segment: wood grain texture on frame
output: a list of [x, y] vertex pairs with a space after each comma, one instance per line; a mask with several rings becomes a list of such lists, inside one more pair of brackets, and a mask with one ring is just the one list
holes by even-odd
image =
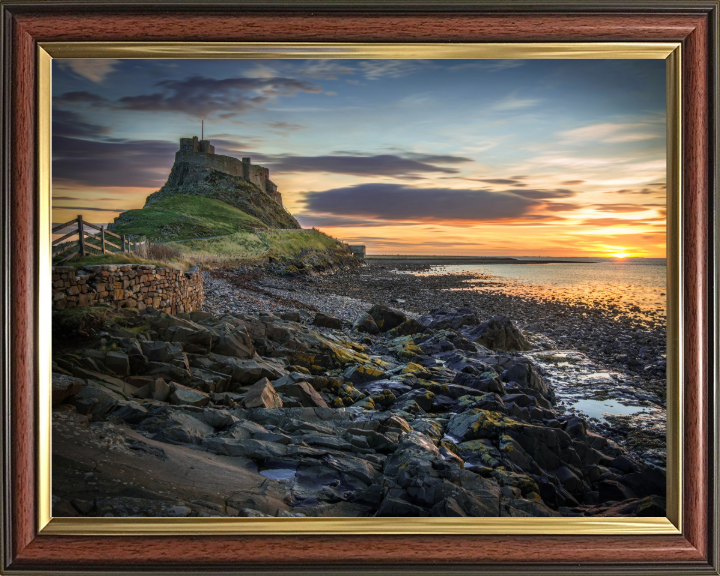
[[[133, 4], [115, 5], [113, 14], [87, 4], [59, 8], [4, 4], [4, 57], [12, 59], [12, 79], [4, 78], [3, 89], [11, 101], [12, 115], [4, 144], [14, 143], [10, 164], [12, 185], [3, 187], [11, 202], [12, 245], [4, 247], [12, 262], [10, 285], [12, 356], [11, 391], [11, 463], [6, 455], [4, 480], [9, 487], [10, 524], [5, 537], [5, 566], [17, 571], [60, 570], [68, 571], [125, 569], [301, 571], [371, 569], [397, 573], [476, 568], [487, 563], [499, 571], [514, 569], [596, 573], [602, 570], [717, 573], [716, 536], [712, 455], [711, 332], [715, 312], [709, 304], [714, 278], [709, 212], [714, 209], [715, 171], [714, 125], [717, 3], [678, 4], [674, 13], [647, 8], [646, 13], [609, 13], [598, 6], [595, 14], [531, 13], [484, 14], [470, 8], [464, 13], [380, 13], [282, 12], [218, 7], [215, 13], [132, 13]], [[385, 536], [101, 537], [35, 536], [34, 363], [35, 312], [33, 295], [36, 204], [34, 163], [35, 83], [35, 45], [36, 41], [251, 41], [402, 42], [597, 41], [683, 41], [683, 148], [685, 364], [684, 515], [683, 536], [592, 537], [522, 536]]]

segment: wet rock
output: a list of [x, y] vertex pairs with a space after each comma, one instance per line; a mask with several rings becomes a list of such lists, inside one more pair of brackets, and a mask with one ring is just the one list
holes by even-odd
[[299, 400], [303, 407], [319, 407], [328, 408], [327, 404], [320, 395], [308, 382], [301, 381], [301, 382], [288, 383], [276, 386], [276, 391]]
[[502, 379], [506, 382], [515, 382], [523, 388], [534, 390], [547, 397], [550, 396], [550, 390], [547, 384], [534, 366], [529, 363], [516, 363], [504, 372]]
[[408, 317], [402, 312], [382, 304], [375, 304], [369, 312], [381, 332], [387, 332], [403, 323]]
[[117, 403], [125, 400], [125, 397], [93, 381], [87, 380], [84, 387], [79, 392], [69, 399], [69, 403], [75, 406], [79, 413], [85, 414], [99, 415], [109, 413]]
[[[629, 459], [624, 455], [620, 455], [612, 460], [609, 464], [609, 467], [617, 469], [626, 474], [634, 473], [640, 471], [639, 466], [634, 462]], [[566, 427], [566, 432], [568, 432]]]
[[396, 338], [402, 336], [407, 336], [415, 334], [422, 333], [426, 330], [426, 327], [415, 319], [410, 318], [406, 320], [399, 325], [386, 332], [389, 338]]
[[170, 396], [171, 389], [170, 385], [166, 383], [164, 379], [160, 378], [155, 378], [149, 388], [149, 393], [152, 398], [159, 401], [163, 402], [167, 401], [169, 394]]
[[239, 358], [252, 358], [255, 354], [255, 349], [245, 326], [240, 326], [231, 331], [227, 331], [221, 334], [217, 342], [213, 348], [213, 352], [217, 354]]
[[56, 405], [62, 403], [68, 398], [78, 393], [84, 387], [84, 381], [81, 379], [56, 373], [52, 373], [52, 405]]
[[370, 365], [356, 365], [349, 368], [342, 374], [345, 380], [354, 384], [360, 384], [383, 379], [389, 376], [387, 373], [377, 368]]
[[481, 465], [488, 468], [496, 468], [502, 464], [501, 453], [493, 444], [490, 440], [484, 439], [477, 439], [460, 443], [457, 447], [460, 456], [466, 463], [466, 465]]
[[391, 380], [376, 380], [368, 382], [360, 383], [355, 385], [357, 389], [370, 395], [379, 394], [386, 390], [392, 392], [397, 397], [413, 389], [412, 387], [397, 381]]
[[275, 389], [267, 378], [262, 378], [251, 387], [246, 394], [243, 402], [247, 408], [255, 408], [259, 407], [266, 408], [281, 408], [283, 404]]
[[171, 392], [169, 398], [170, 402], [175, 405], [179, 405], [196, 406], [200, 407], [208, 404], [210, 400], [209, 395], [205, 393], [182, 385], [175, 382], [170, 383]]
[[461, 331], [467, 338], [474, 342], [482, 345], [491, 350], [520, 351], [530, 350], [532, 347], [525, 337], [514, 325], [510, 319], [504, 316], [494, 316], [493, 318], [473, 328]]
[[412, 517], [429, 516], [428, 512], [422, 508], [405, 501], [398, 498], [391, 498], [389, 497], [384, 499], [375, 516], [382, 517]]
[[214, 433], [214, 429], [194, 416], [186, 412], [172, 409], [165, 409], [143, 420], [136, 430], [152, 434], [153, 439], [175, 444], [187, 444], [200, 445], [203, 439], [208, 438]]
[[599, 493], [600, 502], [615, 501], [619, 501], [636, 498], [635, 493], [628, 487], [614, 480], [603, 480], [597, 484], [597, 489]]
[[581, 418], [577, 417], [571, 417], [567, 422], [564, 428], [565, 432], [573, 439], [582, 439], [586, 437], [587, 433], [587, 424], [585, 420]]
[[52, 515], [59, 517], [76, 517], [80, 515], [76, 509], [72, 505], [69, 501], [60, 498], [56, 496], [53, 496], [52, 501]]
[[485, 373], [478, 376], [466, 373], [458, 372], [454, 379], [454, 383], [483, 392], [488, 392], [495, 393], [501, 396], [506, 395], [506, 391], [500, 379], [493, 373]]
[[[621, 482], [628, 487], [635, 493], [640, 496], [655, 495], [666, 496], [666, 472], [662, 469], [653, 466], [649, 466], [641, 471], [628, 474], [622, 477]], [[614, 460], [609, 463], [612, 464]]]
[[579, 477], [566, 466], [562, 466], [552, 472], [552, 473], [568, 491], [574, 494], [582, 494], [584, 490], [582, 479]]
[[112, 414], [129, 423], [134, 424], [141, 422], [148, 414], [148, 409], [136, 402], [127, 402], [117, 406], [112, 410]]
[[126, 353], [114, 351], [108, 351], [105, 355], [105, 357], [103, 361], [104, 365], [117, 375], [122, 376], [127, 376], [130, 372], [130, 367], [128, 355]]
[[363, 313], [357, 318], [353, 324], [353, 329], [359, 332], [371, 334], [376, 334], [380, 332], [380, 330], [371, 315], [367, 313]]
[[457, 330], [465, 326], [473, 326], [479, 324], [480, 320], [475, 312], [468, 308], [461, 308], [454, 310], [441, 308], [431, 310], [430, 313], [420, 318], [420, 322], [427, 327], [437, 330], [449, 329], [453, 330]]
[[414, 401], [424, 411], [431, 411], [435, 397], [434, 393], [430, 391], [422, 389], [417, 389], [406, 393], [398, 397], [397, 400], [398, 405], [402, 405], [409, 401]]
[[339, 330], [342, 328], [342, 321], [336, 317], [332, 316], [322, 313], [317, 313], [313, 320], [313, 325], [321, 327], [329, 328]]

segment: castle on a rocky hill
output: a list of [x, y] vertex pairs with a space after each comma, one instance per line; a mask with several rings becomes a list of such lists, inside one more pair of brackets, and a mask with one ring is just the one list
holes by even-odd
[[269, 169], [261, 166], [252, 165], [250, 157], [245, 157], [241, 160], [228, 156], [215, 154], [215, 150], [208, 140], [199, 140], [196, 135], [191, 138], [180, 138], [180, 147], [175, 156], [175, 163], [186, 162], [242, 178], [256, 185], [282, 206], [282, 195], [278, 192], [277, 187], [269, 178]]

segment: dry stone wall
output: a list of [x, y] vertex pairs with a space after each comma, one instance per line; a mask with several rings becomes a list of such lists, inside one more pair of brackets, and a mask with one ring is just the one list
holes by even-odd
[[135, 307], [142, 309], [149, 307], [173, 314], [200, 310], [204, 302], [204, 292], [201, 271], [195, 266], [187, 272], [170, 268], [160, 268], [153, 265], [126, 264], [128, 265], [89, 265], [77, 270], [71, 266], [61, 266], [53, 267], [53, 308], [58, 310], [78, 306], [89, 306], [104, 303], [122, 307]]

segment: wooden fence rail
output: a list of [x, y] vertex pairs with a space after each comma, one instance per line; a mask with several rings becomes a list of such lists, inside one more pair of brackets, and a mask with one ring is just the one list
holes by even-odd
[[[56, 233], [72, 225], [76, 225], [76, 229], [53, 241], [52, 247], [60, 246], [58, 250], [53, 252], [52, 256], [53, 260], [57, 257], [66, 253], [73, 248], [79, 248], [60, 260], [52, 262], [55, 265], [60, 265], [77, 256], [82, 257], [90, 253], [88, 248], [103, 254], [110, 253], [120, 253], [135, 252], [144, 242], [132, 242], [124, 235], [119, 235], [108, 230], [104, 227], [84, 221], [81, 214], [76, 219], [52, 228], [52, 233]], [[118, 244], [108, 241], [107, 236], [115, 238], [119, 240]], [[77, 239], [64, 245], [65, 241], [77, 234]], [[99, 234], [90, 233], [86, 228], [97, 230]], [[107, 248], [112, 246], [117, 251], [112, 251]], [[99, 242], [98, 246], [93, 242]]]

